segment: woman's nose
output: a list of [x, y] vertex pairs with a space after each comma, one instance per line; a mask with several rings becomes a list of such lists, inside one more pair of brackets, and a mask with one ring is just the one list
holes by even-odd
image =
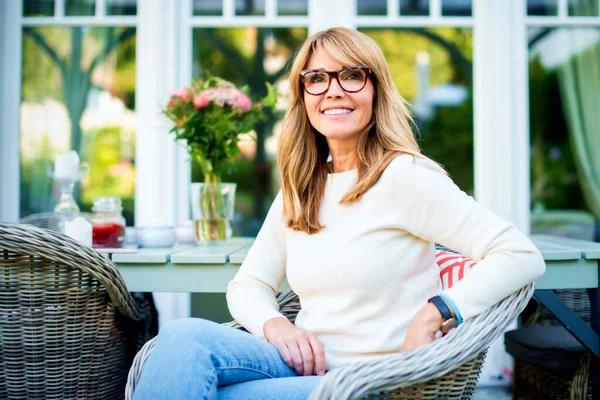
[[339, 83], [337, 79], [332, 79], [328, 91], [326, 92], [326, 96], [329, 97], [341, 97], [344, 93], [344, 92]]

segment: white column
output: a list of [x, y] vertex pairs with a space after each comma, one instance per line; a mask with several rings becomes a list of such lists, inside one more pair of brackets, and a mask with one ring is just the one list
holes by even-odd
[[528, 60], [525, 18], [526, 10], [525, 0], [514, 0], [506, 2], [482, 0], [475, 0], [473, 4], [474, 26], [474, 77], [475, 117], [474, 121], [475, 197], [481, 203], [514, 223], [527, 234], [530, 230], [530, 178], [529, 153]]
[[[530, 230], [530, 183], [529, 150], [527, 41], [525, 20], [526, 8], [525, 0], [498, 1], [474, 0], [473, 5], [474, 27], [474, 118], [475, 196], [478, 202], [513, 222], [527, 234]], [[511, 357], [506, 353], [502, 339], [498, 339], [491, 346], [480, 377], [480, 385], [506, 385], [507, 381], [497, 379], [502, 376], [503, 368], [512, 368]], [[515, 324], [508, 329], [517, 328]]]
[[[135, 214], [136, 226], [146, 226], [159, 219], [166, 223], [175, 225], [180, 222], [178, 207], [180, 195], [177, 189], [178, 170], [181, 154], [169, 132], [171, 124], [165, 117], [161, 116], [161, 108], [166, 105], [170, 93], [179, 86], [179, 73], [178, 69], [180, 48], [178, 38], [180, 28], [178, 7], [182, 2], [167, 2], [160, 0], [146, 0], [138, 3], [138, 16], [136, 62], [136, 111], [138, 119], [138, 127], [136, 141], [136, 177]], [[190, 315], [190, 295], [186, 293], [176, 294], [159, 293], [155, 295], [161, 325], [171, 319], [186, 317]]]
[[0, 152], [0, 221], [9, 222], [16, 222], [19, 217], [20, 150], [19, 146], [20, 132], [19, 126], [20, 114], [22, 32], [20, 22], [22, 18], [22, 1], [0, 1]]
[[356, 2], [345, 0], [309, 0], [309, 36], [319, 31], [334, 27], [344, 27], [355, 28]]
[[[192, 0], [184, 0], [180, 2], [180, 6], [177, 11], [178, 17], [176, 26], [177, 38], [176, 49], [172, 55], [173, 59], [177, 61], [173, 68], [176, 78], [177, 87], [183, 87], [188, 85], [192, 82], [193, 48], [192, 30], [189, 20], [192, 15]], [[191, 218], [190, 202], [189, 197], [189, 187], [191, 180], [191, 173], [190, 158], [184, 146], [180, 144], [177, 148], [176, 153], [176, 160], [175, 175], [173, 178], [173, 192], [178, 194], [174, 199], [176, 221], [182, 222]]]

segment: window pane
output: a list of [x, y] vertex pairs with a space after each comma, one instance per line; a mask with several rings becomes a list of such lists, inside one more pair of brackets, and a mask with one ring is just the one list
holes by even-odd
[[[432, 29], [412, 28], [410, 29], [360, 29], [366, 34], [376, 41], [383, 51], [400, 94], [411, 103], [418, 128], [423, 152], [442, 164], [459, 187], [468, 193], [473, 194], [473, 117], [472, 94], [472, 30], [460, 28], [438, 28]], [[455, 51], [451, 53], [430, 39], [431, 35]]]
[[599, 4], [598, 0], [569, 0], [569, 16], [598, 16], [599, 14], [598, 10]]
[[65, 0], [65, 16], [91, 16], [95, 15], [95, 0]]
[[295, 15], [304, 16], [308, 15], [308, 0], [278, 0], [277, 6], [279, 11], [277, 11], [278, 15]]
[[219, 16], [223, 14], [223, 0], [193, 0], [193, 16]]
[[528, 15], [533, 16], [554, 16], [558, 15], [558, 11], [557, 0], [527, 0], [527, 11]]
[[23, 15], [28, 17], [45, 16], [53, 16], [54, 14], [55, 0], [23, 0]]
[[137, 0], [106, 0], [106, 15], [117, 15], [122, 16], [137, 15]]
[[[94, 198], [101, 196], [117, 196], [122, 199], [128, 224], [133, 223], [135, 133], [136, 129], [135, 104], [135, 28], [25, 27], [23, 33], [21, 124], [20, 137], [20, 174], [21, 178], [20, 207], [21, 216], [52, 210], [57, 203], [56, 190], [51, 179], [46, 174], [47, 167], [52, 167], [55, 155], [73, 149], [77, 150], [81, 159], [89, 164], [89, 173], [76, 188], [76, 199], [82, 211], [89, 211]], [[117, 42], [114, 47], [108, 44]]]
[[544, 233], [600, 241], [598, 222], [600, 215], [600, 137], [597, 130], [600, 125], [600, 74], [598, 67], [600, 60], [600, 32], [595, 29], [551, 28], [529, 30], [529, 66], [531, 166], [532, 233]]
[[387, 0], [357, 0], [357, 14], [360, 15], [379, 16], [383, 16], [387, 15]]
[[425, 16], [429, 15], [429, 0], [400, 0], [400, 14], [406, 16]]
[[[246, 140], [241, 143], [242, 156], [235, 162], [236, 166], [231, 174], [223, 177], [223, 181], [236, 182], [238, 185], [236, 193], [236, 217], [233, 225], [234, 235], [255, 235], [262, 224], [266, 212], [279, 189], [277, 180], [276, 149], [278, 125], [288, 104], [286, 95], [288, 91], [287, 62], [292, 58], [298, 48], [307, 37], [307, 30], [303, 28], [266, 28], [246, 27], [244, 28], [195, 28], [193, 32], [193, 72], [196, 77], [204, 70], [240, 85], [249, 85], [252, 101], [266, 93], [265, 81], [273, 83], [277, 91], [283, 94], [280, 100], [277, 113], [266, 122], [256, 125], [256, 133], [257, 141]], [[202, 175], [195, 165], [192, 169], [192, 181], [202, 180]]]
[[265, 16], [265, 0], [235, 0], [235, 14], [241, 16], [253, 16], [251, 15], [260, 16]]
[[442, 0], [442, 15], [447, 16], [472, 16], [472, 0]]

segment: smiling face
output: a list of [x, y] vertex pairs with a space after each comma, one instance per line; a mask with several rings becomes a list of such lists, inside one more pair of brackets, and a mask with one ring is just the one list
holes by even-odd
[[[336, 79], [332, 79], [328, 91], [319, 95], [311, 95], [304, 91], [304, 101], [308, 117], [311, 124], [316, 130], [325, 136], [331, 148], [332, 141], [351, 141], [358, 142], [359, 135], [369, 123], [372, 115], [374, 92], [374, 85], [369, 77], [364, 88], [355, 94], [343, 91]], [[349, 66], [341, 64], [333, 58], [324, 49], [318, 49], [311, 56], [305, 69], [322, 69], [328, 71], [336, 71]]]

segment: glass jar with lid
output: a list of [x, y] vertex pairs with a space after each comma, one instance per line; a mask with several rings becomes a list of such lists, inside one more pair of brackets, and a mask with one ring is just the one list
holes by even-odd
[[92, 238], [93, 246], [97, 247], [112, 248], [117, 248], [122, 246], [125, 236], [125, 227], [126, 223], [122, 213], [121, 199], [114, 197], [101, 197], [94, 199], [92, 209], [93, 214], [92, 219]]

